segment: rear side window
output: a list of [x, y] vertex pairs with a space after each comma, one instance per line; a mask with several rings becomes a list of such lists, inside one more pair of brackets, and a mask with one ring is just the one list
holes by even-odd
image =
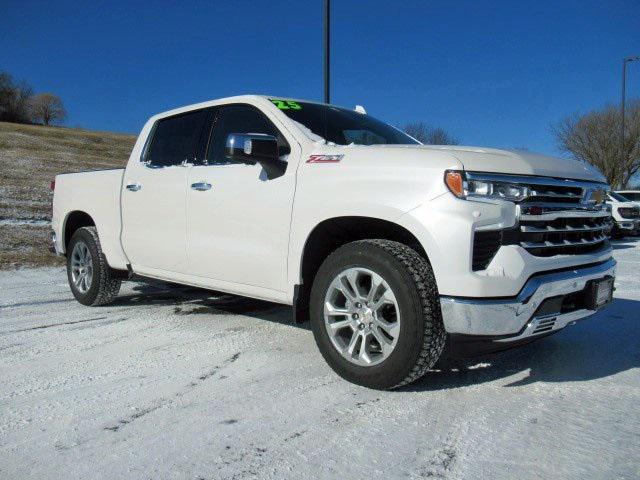
[[184, 161], [194, 161], [196, 148], [201, 135], [207, 114], [207, 110], [198, 110], [159, 120], [154, 129], [153, 136], [144, 160], [154, 165], [161, 166], [179, 165]]

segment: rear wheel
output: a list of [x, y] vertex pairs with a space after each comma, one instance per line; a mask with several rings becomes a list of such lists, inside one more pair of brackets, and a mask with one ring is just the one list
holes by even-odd
[[75, 232], [69, 243], [67, 252], [67, 272], [69, 284], [74, 297], [83, 305], [92, 306], [104, 305], [111, 302], [118, 294], [121, 283], [121, 276], [119, 272], [109, 267], [101, 248], [96, 227], [82, 227]]
[[314, 281], [311, 296], [311, 321], [315, 339], [324, 358], [339, 375], [354, 383], [373, 388], [390, 389], [411, 383], [422, 376], [439, 358], [445, 343], [445, 332], [442, 321], [438, 293], [430, 264], [412, 249], [400, 243], [386, 240], [364, 240], [347, 244], [330, 255], [321, 266]]

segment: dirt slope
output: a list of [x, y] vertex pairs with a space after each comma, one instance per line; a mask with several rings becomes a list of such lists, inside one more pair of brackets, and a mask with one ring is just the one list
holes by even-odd
[[60, 260], [48, 253], [51, 194], [49, 183], [59, 173], [124, 166], [137, 137], [130, 135], [65, 128], [15, 124], [0, 122], [0, 268], [4, 269], [22, 266], [49, 265], [57, 264]]

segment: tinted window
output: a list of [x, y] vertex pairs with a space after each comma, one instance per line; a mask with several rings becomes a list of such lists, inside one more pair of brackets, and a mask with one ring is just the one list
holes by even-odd
[[629, 200], [625, 197], [615, 192], [611, 192], [610, 195], [611, 197], [619, 202], [628, 202]]
[[194, 161], [196, 145], [201, 135], [207, 113], [206, 110], [198, 110], [176, 116], [163, 119], [158, 121], [155, 127], [152, 140], [145, 159], [155, 165], [167, 166], [180, 164], [185, 160]]
[[301, 124], [314, 134], [336, 144], [342, 145], [355, 144], [365, 145], [386, 144], [417, 144], [417, 142], [407, 135], [393, 127], [366, 114], [362, 114], [358, 112], [329, 105], [293, 101], [270, 99], [274, 104], [291, 119]]
[[223, 107], [218, 110], [209, 142], [209, 147], [206, 157], [208, 164], [230, 163], [225, 154], [225, 149], [227, 137], [233, 133], [259, 133], [271, 135], [278, 139], [279, 150], [281, 156], [289, 153], [290, 150], [287, 142], [270, 120], [261, 112], [257, 109], [248, 105], [232, 105], [234, 106]]
[[640, 193], [634, 192], [623, 192], [622, 194], [624, 197], [634, 201], [636, 201], [640, 200]]

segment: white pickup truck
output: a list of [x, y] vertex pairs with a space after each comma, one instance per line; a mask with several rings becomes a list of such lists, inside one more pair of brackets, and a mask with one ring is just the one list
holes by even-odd
[[616, 238], [624, 237], [626, 235], [638, 235], [640, 232], [640, 205], [636, 202], [632, 201], [625, 196], [617, 192], [608, 192], [606, 204], [607, 203], [611, 211], [613, 223], [612, 236]]
[[122, 279], [135, 275], [292, 305], [296, 321], [310, 320], [317, 344], [328, 364], [345, 379], [373, 388], [391, 389], [418, 379], [439, 359], [447, 342], [455, 356], [503, 349], [547, 335], [593, 313], [611, 300], [616, 266], [605, 231], [611, 219], [603, 204], [608, 188], [602, 175], [585, 163], [527, 153], [469, 147], [427, 146], [363, 112], [313, 102], [248, 95], [201, 103], [150, 117], [138, 138], [125, 169], [68, 174], [56, 176], [52, 220], [54, 249], [67, 257], [68, 280], [75, 298], [84, 305], [102, 305], [115, 299]]

